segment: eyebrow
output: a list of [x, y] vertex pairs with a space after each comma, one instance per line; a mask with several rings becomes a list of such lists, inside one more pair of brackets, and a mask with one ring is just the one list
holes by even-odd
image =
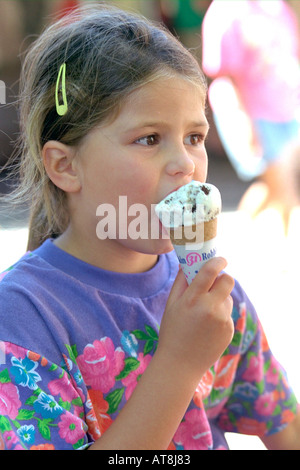
[[[163, 121], [144, 121], [146, 122], [137, 123], [137, 125], [133, 124], [130, 128], [126, 129], [125, 132], [130, 132], [135, 130], [136, 129], [141, 128], [154, 127], [159, 126], [164, 127], [168, 124], [167, 123]], [[200, 121], [193, 121], [188, 124], [188, 127], [205, 127], [208, 133], [208, 131], [210, 127], [208, 121], [204, 120]]]
[[208, 122], [208, 121], [194, 121], [189, 124], [193, 127], [203, 127], [207, 128], [208, 131], [210, 127], [210, 126]]

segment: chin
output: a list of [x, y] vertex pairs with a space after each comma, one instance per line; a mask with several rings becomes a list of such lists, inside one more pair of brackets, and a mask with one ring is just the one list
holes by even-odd
[[127, 249], [140, 253], [147, 255], [159, 255], [168, 253], [173, 251], [173, 247], [169, 239], [139, 239], [129, 242], [131, 243], [126, 243]]
[[148, 253], [155, 254], [159, 255], [164, 254], [171, 252], [174, 248], [169, 239], [164, 239], [160, 240], [150, 240], [148, 247]]

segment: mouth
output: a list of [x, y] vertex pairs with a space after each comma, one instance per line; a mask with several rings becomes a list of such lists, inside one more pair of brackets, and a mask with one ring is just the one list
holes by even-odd
[[166, 197], [173, 193], [174, 193], [179, 189], [181, 189], [179, 188], [183, 186], [178, 186], [178, 187], [168, 193]]
[[174, 193], [178, 190], [183, 186], [185, 185], [181, 185], [172, 190], [168, 193], [166, 195], [163, 199], [167, 198], [169, 196]]

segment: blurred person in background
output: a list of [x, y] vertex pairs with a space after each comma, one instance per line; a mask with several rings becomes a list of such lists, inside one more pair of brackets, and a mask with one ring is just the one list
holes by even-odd
[[207, 76], [213, 79], [209, 91], [209, 98], [219, 135], [229, 159], [241, 180], [253, 181], [240, 202], [239, 208], [246, 210], [254, 217], [266, 208], [275, 207], [280, 213], [287, 234], [291, 211], [299, 203], [291, 161], [291, 155], [297, 155], [292, 149], [299, 144], [299, 120], [298, 122], [300, 72], [299, 65], [299, 35], [297, 17], [287, 3], [281, 0], [242, 0], [238, 2], [230, 0], [220, 1], [214, 0], [208, 9], [203, 24], [203, 69]]

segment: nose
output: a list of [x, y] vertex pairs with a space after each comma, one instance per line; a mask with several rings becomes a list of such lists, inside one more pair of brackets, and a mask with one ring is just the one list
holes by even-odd
[[167, 163], [166, 167], [166, 171], [169, 175], [174, 176], [180, 174], [184, 176], [189, 176], [194, 174], [195, 168], [195, 164], [192, 158], [187, 151], [183, 145], [179, 147], [170, 149]]

